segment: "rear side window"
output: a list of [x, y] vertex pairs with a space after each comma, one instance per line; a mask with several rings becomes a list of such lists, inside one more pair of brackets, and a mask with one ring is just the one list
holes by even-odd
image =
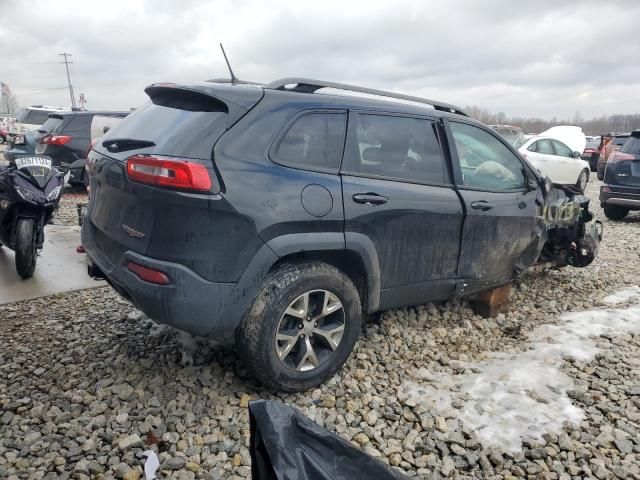
[[627, 140], [623, 146], [620, 151], [624, 153], [636, 156], [640, 156], [640, 138], [631, 137], [627, 139]]
[[296, 119], [279, 141], [273, 153], [272, 158], [276, 163], [287, 166], [305, 169], [336, 172], [339, 167], [343, 149], [346, 124], [346, 114], [339, 112], [318, 112], [305, 114]]
[[431, 183], [447, 184], [443, 158], [437, 136], [434, 122], [430, 120], [406, 117], [363, 114], [358, 114], [355, 127], [350, 133], [347, 152], [343, 164], [343, 172], [375, 177]]
[[535, 152], [544, 154], [555, 155], [553, 148], [549, 140], [537, 140], [528, 150]]
[[64, 121], [60, 118], [54, 118], [50, 117], [38, 130], [43, 132], [50, 133], [56, 132], [59, 128], [59, 127], [63, 122]]

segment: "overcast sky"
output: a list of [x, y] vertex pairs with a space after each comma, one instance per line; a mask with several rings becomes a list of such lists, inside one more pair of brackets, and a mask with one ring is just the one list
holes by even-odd
[[432, 98], [462, 106], [475, 105], [512, 115], [569, 118], [577, 113], [586, 118], [611, 113], [640, 113], [640, 1], [496, 1], [348, 1], [168, 0], [48, 1], [0, 0], [0, 80], [10, 85], [22, 105], [42, 103], [69, 106], [68, 90], [37, 90], [65, 87], [66, 75], [57, 53], [72, 52], [71, 79], [77, 94], [84, 92], [90, 109], [127, 109], [145, 102], [144, 87], [152, 82], [209, 79], [228, 75], [217, 42], [223, 42], [237, 77], [264, 82], [287, 76], [303, 76], [359, 84]]

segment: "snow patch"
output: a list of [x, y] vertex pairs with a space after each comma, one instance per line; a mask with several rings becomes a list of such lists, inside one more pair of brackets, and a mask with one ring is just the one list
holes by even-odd
[[578, 312], [562, 315], [557, 325], [542, 325], [529, 334], [529, 349], [519, 353], [493, 352], [488, 360], [474, 363], [457, 362], [455, 366], [465, 371], [458, 376], [422, 369], [413, 375], [415, 380], [407, 382], [401, 387], [399, 398], [424, 405], [432, 414], [460, 420], [465, 427], [475, 432], [484, 448], [496, 447], [506, 451], [520, 451], [523, 439], [542, 440], [542, 434], [560, 432], [565, 421], [576, 425], [585, 418], [585, 413], [571, 402], [567, 392], [575, 388], [572, 378], [560, 371], [563, 358], [570, 357], [580, 361], [589, 361], [600, 351], [595, 337], [603, 335], [619, 335], [640, 332], [640, 287], [631, 287], [604, 298], [609, 303], [633, 300], [636, 304], [626, 309], [615, 309]]
[[637, 297], [640, 293], [640, 287], [635, 286], [628, 288], [607, 296], [600, 301], [604, 304], [617, 304], [627, 302]]

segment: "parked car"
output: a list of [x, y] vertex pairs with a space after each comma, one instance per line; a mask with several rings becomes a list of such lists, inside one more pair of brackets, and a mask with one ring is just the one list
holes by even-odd
[[612, 220], [622, 220], [631, 210], [640, 210], [640, 130], [634, 130], [619, 151], [613, 153], [607, 162], [604, 174], [604, 182], [600, 190], [600, 201], [606, 217]]
[[73, 185], [85, 185], [85, 160], [92, 140], [103, 135], [105, 131], [114, 126], [130, 112], [92, 111], [79, 111], [77, 112], [51, 113], [48, 119], [37, 131], [41, 134], [36, 140], [36, 154], [51, 157], [55, 166], [61, 167], [70, 171], [69, 183]]
[[49, 113], [60, 112], [66, 110], [62, 107], [39, 105], [33, 106], [21, 108], [17, 111], [15, 120], [9, 122], [9, 135], [11, 136], [28, 132], [36, 129], [42, 125], [48, 118]]
[[36, 139], [42, 135], [35, 130], [30, 131], [32, 132], [23, 133], [10, 137], [7, 141], [7, 148], [4, 152], [4, 158], [10, 161], [12, 161], [19, 157], [27, 157], [35, 155], [36, 149]]
[[[82, 241], [90, 262], [89, 275], [103, 279], [155, 321], [235, 345], [251, 373], [271, 389], [290, 391], [307, 390], [328, 378], [347, 360], [361, 330], [364, 315], [390, 308], [469, 295], [506, 283], [533, 264], [585, 266], [595, 258], [600, 235], [586, 197], [553, 187], [496, 132], [449, 104], [366, 88], [307, 79], [287, 78], [263, 86], [214, 82], [151, 85], [145, 90], [151, 101], [118, 124], [95, 144], [86, 161], [92, 193], [82, 227]], [[351, 95], [321, 94], [324, 89], [338, 89]]]
[[526, 142], [527, 138], [523, 131], [520, 127], [508, 125], [490, 125], [491, 128], [499, 133], [506, 139], [509, 144], [515, 148], [517, 148]]
[[525, 142], [518, 150], [528, 161], [545, 175], [549, 176], [552, 181], [557, 184], [570, 185], [575, 185], [583, 192], [589, 180], [590, 170], [589, 163], [580, 159], [580, 152], [571, 150], [571, 148], [564, 143], [556, 139], [547, 137], [533, 137]]
[[597, 176], [599, 180], [604, 180], [604, 175], [605, 167], [609, 159], [613, 153], [618, 151], [631, 135], [628, 133], [610, 133], [605, 135], [602, 135], [600, 144], [598, 148], [597, 158], [596, 162], [597, 166]]
[[0, 128], [0, 145], [6, 143], [8, 139], [8, 132], [6, 129], [2, 128]]
[[581, 156], [581, 158], [589, 163], [591, 172], [597, 172], [597, 155], [599, 145], [601, 140], [600, 137], [587, 137], [587, 142], [584, 150]]

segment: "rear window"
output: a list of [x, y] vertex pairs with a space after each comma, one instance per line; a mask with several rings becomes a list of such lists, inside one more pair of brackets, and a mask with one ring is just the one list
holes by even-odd
[[[195, 107], [193, 102], [184, 102], [177, 96], [175, 102], [171, 102], [167, 96], [163, 96], [160, 101], [165, 105], [160, 105], [150, 102], [130, 114], [120, 122], [115, 125], [101, 138], [102, 142], [118, 139], [123, 139], [147, 142], [153, 142], [155, 146], [139, 149], [143, 153], [153, 153], [184, 158], [211, 159], [213, 147], [218, 138], [226, 131], [226, 108], [220, 103], [206, 105], [206, 111], [194, 111]], [[128, 158], [135, 150], [122, 150], [114, 156], [112, 151], [109, 155], [123, 159]]]
[[622, 147], [620, 151], [624, 153], [636, 156], [640, 156], [640, 138], [631, 137], [627, 139], [627, 140]]
[[623, 145], [630, 137], [616, 137], [614, 140], [614, 145], [619, 146]]
[[43, 132], [50, 133], [55, 133], [63, 122], [62, 118], [51, 118], [51, 117], [46, 120], [38, 130]]
[[46, 122], [49, 116], [50, 111], [36, 110], [28, 110], [21, 123], [37, 125], [41, 125]]
[[306, 113], [293, 123], [279, 142], [273, 154], [273, 160], [282, 165], [305, 169], [334, 172], [338, 171], [342, 154], [346, 124], [346, 114], [338, 112]]

